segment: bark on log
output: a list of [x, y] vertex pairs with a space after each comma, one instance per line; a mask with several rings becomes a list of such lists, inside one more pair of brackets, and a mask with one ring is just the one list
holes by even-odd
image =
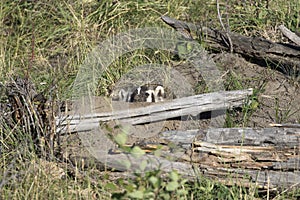
[[203, 38], [209, 48], [219, 51], [223, 50], [227, 51], [229, 50], [227, 34], [231, 39], [232, 43], [234, 52], [239, 54], [247, 58], [250, 58], [252, 62], [261, 63], [265, 63], [263, 64], [275, 67], [276, 69], [288, 74], [293, 74], [300, 75], [300, 47], [288, 44], [275, 43], [269, 40], [259, 37], [248, 37], [235, 33], [226, 33], [222, 31], [216, 30], [206, 27], [198, 27], [193, 24], [189, 24], [166, 16], [162, 16], [162, 20], [176, 30], [181, 32], [183, 28], [187, 31], [193, 30], [198, 32], [205, 37]]

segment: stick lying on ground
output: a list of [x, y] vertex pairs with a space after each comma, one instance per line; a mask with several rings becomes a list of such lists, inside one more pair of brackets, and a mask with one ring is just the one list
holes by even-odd
[[112, 120], [118, 120], [122, 123], [127, 123], [134, 125], [149, 123], [187, 115], [197, 115], [204, 112], [229, 109], [234, 107], [238, 107], [243, 105], [247, 96], [252, 95], [253, 91], [251, 88], [246, 90], [226, 91], [203, 94], [175, 99], [171, 101], [151, 105], [144, 107], [132, 109], [129, 109], [111, 112], [98, 113], [85, 115], [79, 115], [57, 118], [58, 129], [56, 130], [63, 132], [70, 132], [89, 131], [99, 126], [99, 122], [106, 122]]
[[298, 36], [283, 25], [281, 25], [278, 27], [284, 35], [296, 44], [300, 46], [300, 37]]

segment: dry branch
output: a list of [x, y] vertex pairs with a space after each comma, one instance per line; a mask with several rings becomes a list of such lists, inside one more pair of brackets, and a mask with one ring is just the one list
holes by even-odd
[[[248, 37], [235, 33], [227, 33], [223, 31], [216, 30], [206, 27], [199, 27], [193, 24], [189, 24], [163, 15], [162, 20], [176, 30], [180, 28], [188, 27], [191, 30], [197, 31], [199, 34], [204, 36], [203, 38], [208, 46], [212, 49], [219, 51], [228, 51], [228, 46], [227, 37], [231, 38], [233, 49], [234, 52], [242, 55], [247, 58], [251, 58], [251, 60], [257, 63], [264, 63], [264, 65], [270, 65], [286, 73], [291, 74], [300, 74], [300, 47], [287, 44], [275, 43], [269, 40], [259, 37]], [[230, 36], [225, 36], [228, 34]]]
[[281, 25], [278, 27], [285, 36], [299, 46], [300, 46], [300, 37], [299, 37], [294, 33], [287, 28], [283, 25]]

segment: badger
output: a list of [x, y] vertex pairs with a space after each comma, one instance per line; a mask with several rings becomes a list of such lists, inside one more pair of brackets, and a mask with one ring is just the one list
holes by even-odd
[[146, 84], [138, 87], [134, 87], [125, 89], [122, 89], [119, 91], [117, 100], [127, 102], [160, 102], [164, 101], [165, 97], [166, 97], [165, 92], [165, 90], [163, 86], [159, 84]]

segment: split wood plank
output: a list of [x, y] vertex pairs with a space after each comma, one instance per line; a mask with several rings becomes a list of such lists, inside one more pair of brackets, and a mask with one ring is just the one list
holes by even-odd
[[208, 130], [171, 131], [161, 133], [160, 137], [173, 143], [189, 152], [190, 157], [183, 156], [181, 158], [187, 161], [195, 163], [199, 163], [199, 169], [205, 176], [214, 178], [229, 183], [228, 177], [231, 177], [235, 184], [240, 184], [245, 186], [255, 184], [261, 188], [268, 189], [273, 188], [300, 187], [300, 128], [258, 128], [254, 129], [250, 128], [212, 128]]
[[119, 120], [120, 123], [125, 123], [135, 125], [155, 122], [182, 116], [191, 115], [195, 116], [203, 112], [222, 110], [229, 109], [236, 107], [242, 106], [248, 96], [253, 94], [253, 89], [246, 89], [248, 90], [227, 91], [217, 92], [185, 97], [151, 105], [145, 107], [130, 109], [116, 111], [82, 115], [76, 115], [65, 117], [57, 118], [58, 131], [63, 132], [78, 132], [91, 130], [99, 126], [99, 122], [106, 122], [112, 120]]

